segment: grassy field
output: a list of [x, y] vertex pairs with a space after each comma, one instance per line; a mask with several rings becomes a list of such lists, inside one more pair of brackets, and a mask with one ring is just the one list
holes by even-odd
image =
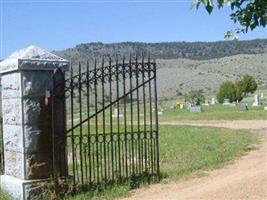
[[[254, 95], [252, 94], [247, 97], [248, 98], [243, 99], [242, 103], [247, 103], [249, 111], [239, 111], [235, 105], [225, 105], [219, 104], [207, 106], [202, 106], [204, 112], [200, 113], [190, 113], [188, 109], [171, 109], [170, 106], [175, 105], [178, 100], [160, 101], [159, 106], [159, 110], [163, 110], [163, 115], [159, 115], [159, 121], [182, 120], [249, 120], [260, 119], [262, 120], [267, 119], [267, 111], [264, 111], [264, 106], [266, 106], [266, 98], [263, 101], [263, 105], [255, 107], [252, 106], [254, 99]], [[255, 93], [259, 94], [263, 93], [265, 97], [267, 96], [267, 90], [260, 90]], [[211, 99], [211, 97], [207, 97], [207, 99]]]
[[[200, 113], [190, 113], [188, 109], [186, 109], [186, 104], [184, 109], [172, 109], [171, 107], [175, 105], [179, 102], [183, 101], [183, 99], [177, 99], [169, 100], [159, 99], [158, 104], [158, 110], [163, 111], [163, 115], [159, 115], [159, 121], [182, 120], [257, 120], [255, 119], [266, 120], [267, 118], [267, 111], [264, 111], [264, 107], [267, 106], [267, 90], [258, 90], [253, 94], [249, 94], [248, 97], [244, 98], [241, 103], [247, 103], [249, 111], [239, 111], [235, 104], [227, 105], [218, 104], [214, 105], [206, 106], [202, 106], [204, 112]], [[261, 99], [262, 105], [256, 107], [252, 106], [254, 99], [255, 94], [261, 95], [262, 92], [265, 98]], [[140, 106], [140, 122], [142, 125], [144, 118], [144, 107], [141, 101]], [[137, 113], [137, 107], [135, 103], [133, 106], [133, 119], [136, 123], [138, 114]], [[127, 113], [126, 117], [127, 119], [127, 123], [130, 124], [130, 105], [128, 104], [126, 105]], [[75, 109], [74, 120], [76, 119], [75, 123], [79, 123], [79, 109]], [[106, 123], [109, 123], [110, 116], [110, 111], [109, 109], [105, 111], [105, 115]], [[146, 105], [146, 119], [149, 120], [150, 119], [149, 112], [150, 105], [148, 102]], [[84, 108], [82, 118], [85, 119], [87, 118], [87, 110], [88, 109]], [[102, 121], [102, 113], [99, 113], [98, 119], [99, 125]], [[120, 114], [124, 114], [124, 111], [123, 105], [121, 105]], [[68, 113], [68, 121], [70, 126], [71, 118], [70, 113]], [[208, 100], [212, 100], [210, 99], [214, 96], [211, 95], [204, 97]], [[124, 121], [124, 116], [119, 120], [122, 124]], [[116, 116], [111, 119], [116, 123]], [[152, 118], [154, 119], [155, 114], [152, 112]], [[90, 120], [93, 124], [94, 119]], [[113, 107], [113, 113], [115, 108]]]
[[0, 188], [0, 200], [8, 200], [11, 199], [7, 196], [9, 195], [6, 195]]
[[[214, 169], [223, 166], [226, 164], [241, 156], [253, 148], [253, 144], [258, 141], [257, 135], [249, 132], [232, 130], [220, 128], [197, 127], [187, 126], [160, 126], [160, 160], [161, 172], [163, 177], [163, 181], [170, 181], [189, 178], [193, 176], [203, 175], [203, 171]], [[130, 195], [130, 185], [117, 185], [117, 186], [109, 188], [104, 191], [100, 190], [65, 198], [68, 200], [83, 200], [91, 198], [96, 199], [113, 199], [119, 197]]]
[[[183, 179], [203, 174], [203, 171], [209, 170], [224, 166], [226, 164], [243, 155], [253, 148], [253, 144], [257, 143], [258, 139], [257, 135], [249, 132], [219, 128], [184, 126], [160, 126], [160, 164], [163, 181], [169, 181]], [[130, 185], [118, 185], [116, 186], [105, 189], [105, 191], [101, 190], [97, 190], [77, 195], [73, 197], [67, 197], [66, 200], [83, 200], [91, 198], [96, 199], [113, 199], [119, 197], [130, 195]], [[8, 199], [0, 190], [0, 200]]]
[[[203, 112], [201, 113], [191, 113], [186, 109], [171, 109], [166, 107], [163, 112], [163, 115], [159, 115], [159, 119], [160, 121], [181, 120], [245, 120], [262, 119], [267, 119], [267, 112], [265, 111], [264, 110], [264, 106], [260, 106], [256, 107], [249, 106], [249, 111], [240, 111], [235, 107], [237, 106], [224, 105], [216, 104], [218, 105], [208, 106], [203, 106]], [[167, 105], [170, 104], [169, 102]]]

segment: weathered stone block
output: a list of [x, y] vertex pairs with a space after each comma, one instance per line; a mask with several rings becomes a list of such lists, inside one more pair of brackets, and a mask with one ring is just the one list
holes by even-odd
[[5, 175], [2, 175], [0, 178], [1, 185], [1, 189], [8, 193], [14, 200], [19, 200], [23, 199], [23, 192], [22, 188], [23, 186], [20, 180], [14, 177]]
[[10, 99], [3, 99], [2, 102], [2, 110], [3, 120], [3, 124], [15, 125], [22, 124], [22, 120], [21, 105], [21, 99], [19, 98], [14, 98]]
[[23, 136], [22, 138], [23, 132], [22, 127], [18, 125], [11, 125], [3, 124], [3, 133], [4, 149], [7, 150], [19, 152], [22, 152], [23, 144]]
[[53, 72], [51, 71], [24, 71], [22, 72], [23, 88], [23, 95], [31, 95], [44, 96], [45, 94], [46, 89], [50, 89], [51, 86], [52, 88], [52, 76]]
[[23, 108], [24, 124], [38, 124], [40, 113], [41, 110], [40, 107], [42, 97], [36, 97], [30, 98], [26, 97], [28, 98], [23, 98]]
[[31, 181], [27, 180], [23, 180], [12, 177], [12, 176], [3, 175], [1, 176], [0, 177], [0, 182], [2, 189], [6, 192], [15, 200], [29, 200], [45, 198], [45, 193], [47, 190], [46, 184], [47, 184], [49, 180], [35, 180]]
[[6, 74], [1, 77], [2, 93], [2, 97], [3, 99], [8, 98], [21, 97], [21, 82], [20, 73], [16, 72], [18, 73]]
[[4, 156], [5, 162], [5, 174], [8, 175], [19, 178], [24, 178], [23, 167], [24, 169], [23, 160], [23, 154], [21, 152], [9, 151], [5, 150], [4, 152], [5, 158]]
[[45, 96], [33, 96], [29, 97], [23, 97], [23, 106], [24, 124], [40, 125], [49, 124], [50, 124], [50, 115], [51, 109], [49, 106], [45, 105]]
[[29, 154], [37, 152], [47, 148], [50, 147], [51, 142], [52, 138], [51, 131], [51, 127], [48, 125], [24, 125], [24, 149], [25, 153]]
[[23, 184], [24, 195], [24, 199], [26, 200], [41, 199], [47, 198], [46, 193], [48, 190], [46, 185], [46, 181], [45, 183], [43, 179], [42, 181], [31, 182], [27, 182]]
[[25, 153], [26, 171], [26, 179], [30, 179], [49, 178], [52, 170], [52, 140], [51, 127], [47, 125], [24, 125], [24, 145], [25, 143], [24, 149]]
[[39, 152], [35, 152], [37, 153], [27, 155], [26, 162], [26, 178], [27, 180], [42, 179], [49, 178], [51, 175], [52, 171], [53, 167], [52, 169], [53, 164], [52, 159], [51, 149], [50, 149], [46, 152], [42, 154]]

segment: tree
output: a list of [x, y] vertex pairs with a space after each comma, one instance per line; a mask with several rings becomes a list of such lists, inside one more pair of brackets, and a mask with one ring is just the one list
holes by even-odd
[[222, 84], [219, 89], [219, 91], [217, 95], [217, 98], [219, 103], [223, 103], [224, 99], [229, 99], [231, 103], [232, 102], [237, 100], [237, 89], [236, 85], [232, 82], [231, 81], [227, 81], [223, 83]]
[[192, 104], [193, 105], [199, 105], [205, 101], [205, 96], [204, 98], [203, 91], [201, 90], [194, 90], [190, 91], [186, 96], [185, 94], [185, 101], [186, 101]]
[[[198, 10], [200, 4], [203, 4], [209, 14], [213, 11], [215, 5], [216, 3], [219, 9], [227, 5], [231, 7], [232, 12], [230, 16], [232, 20], [236, 23], [238, 22], [239, 23], [241, 27], [236, 30], [235, 33], [247, 33], [249, 29], [253, 30], [257, 27], [266, 27], [267, 21], [267, 0], [196, 0], [194, 4]], [[228, 38], [232, 36], [234, 36], [233, 35], [232, 31], [228, 31], [226, 34], [227, 39]]]
[[248, 93], [253, 93], [255, 92], [257, 88], [257, 84], [255, 78], [249, 75], [245, 75], [242, 79], [243, 80], [238, 81], [234, 84], [233, 82], [229, 81], [224, 82], [220, 87], [219, 91], [217, 95], [217, 98], [220, 103], [223, 103], [224, 98], [225, 99], [229, 99], [231, 102], [236, 101], [242, 101], [242, 100], [246, 95]]
[[254, 93], [257, 89], [258, 86], [256, 81], [253, 76], [247, 75], [245, 75], [242, 80], [241, 80], [236, 83], [238, 90], [238, 95], [243, 98], [247, 93]]

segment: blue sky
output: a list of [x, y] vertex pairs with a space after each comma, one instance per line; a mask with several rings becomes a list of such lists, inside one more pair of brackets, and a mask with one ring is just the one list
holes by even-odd
[[[202, 8], [198, 11], [189, 9], [193, 0], [175, 0], [171, 1], [165, 0], [138, 0], [134, 1], [126, 0], [101, 1], [93, 0], [84, 1], [48, 0], [0, 0], [1, 23], [0, 30], [1, 35], [0, 54], [0, 59], [4, 58], [14, 51], [32, 44], [36, 45], [48, 50], [59, 50], [75, 46], [75, 44], [100, 41], [106, 43], [126, 41], [156, 42], [167, 41], [213, 41], [222, 40], [226, 31], [237, 26], [233, 24], [229, 17], [230, 12], [229, 8], [218, 11], [216, 10], [211, 16]], [[267, 29], [260, 28], [239, 38], [242, 40], [260, 38], [267, 38]]]

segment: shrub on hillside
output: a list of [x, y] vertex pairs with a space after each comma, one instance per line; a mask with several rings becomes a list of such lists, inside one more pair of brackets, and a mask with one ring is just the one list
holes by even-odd
[[204, 94], [203, 96], [203, 91], [201, 90], [193, 90], [191, 91], [187, 94], [185, 96], [185, 100], [193, 105], [201, 105], [199, 104], [204, 103], [205, 99]]

